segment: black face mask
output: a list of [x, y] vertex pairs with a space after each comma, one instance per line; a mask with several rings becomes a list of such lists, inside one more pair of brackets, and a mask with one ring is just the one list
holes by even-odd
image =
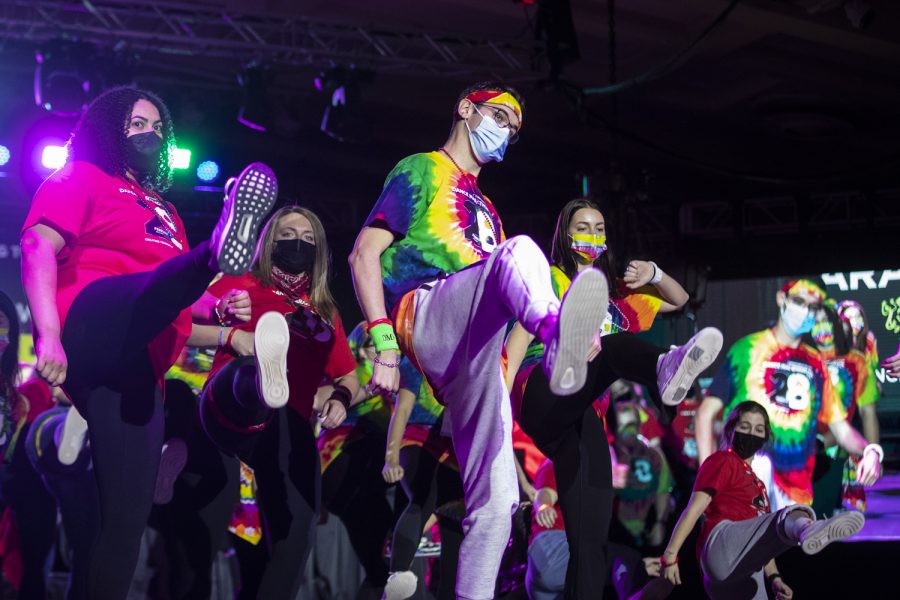
[[163, 140], [153, 131], [134, 135], [127, 138], [126, 163], [133, 171], [142, 176], [152, 173], [158, 164], [160, 156], [160, 152], [163, 146]]
[[746, 433], [734, 431], [732, 441], [732, 448], [739, 457], [745, 460], [749, 458], [758, 452], [766, 442], [766, 438]]
[[273, 258], [273, 264], [283, 271], [293, 274], [297, 274], [305, 272], [311, 272], [313, 267], [316, 256], [316, 246], [301, 239], [277, 240], [274, 245]]

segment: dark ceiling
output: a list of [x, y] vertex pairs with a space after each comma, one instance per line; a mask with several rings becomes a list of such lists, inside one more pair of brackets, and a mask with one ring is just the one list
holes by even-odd
[[[35, 48], [62, 36], [82, 41], [108, 59], [117, 53], [128, 57], [121, 70], [142, 85], [162, 90], [172, 107], [181, 136], [221, 154], [227, 169], [259, 157], [272, 162], [282, 175], [286, 195], [322, 211], [335, 233], [338, 253], [346, 250], [392, 164], [406, 154], [439, 146], [446, 134], [452, 101], [466, 83], [496, 75], [517, 86], [528, 100], [522, 142], [512, 148], [502, 166], [485, 168], [481, 187], [496, 201], [509, 233], [525, 232], [546, 241], [560, 204], [581, 193], [584, 174], [614, 222], [620, 256], [652, 255], [677, 265], [711, 266], [714, 278], [895, 266], [900, 228], [900, 2], [867, 0], [725, 1], [618, 0], [613, 11], [612, 48], [608, 1], [572, 0], [570, 5], [580, 56], [551, 72], [546, 47], [535, 43], [535, 26], [543, 20], [538, 8], [504, 0], [384, 1], [303, 0], [142, 2], [169, 19], [153, 31], [146, 22], [120, 20], [92, 30], [75, 27], [86, 14], [82, 2], [0, 0], [0, 124], [20, 121], [29, 97]], [[204, 36], [191, 7], [245, 23], [307, 21], [306, 35], [333, 35], [315, 52], [291, 53], [286, 36], [277, 52], [255, 42], [250, 29], [215, 35], [235, 47], [221, 51], [195, 45], [172, 54], [174, 30], [190, 22], [194, 38]], [[313, 77], [331, 67], [374, 71], [374, 79], [360, 87], [366, 142], [343, 145], [317, 131], [326, 99], [313, 88]], [[276, 126], [267, 134], [252, 132], [234, 123], [241, 97], [234, 80], [242, 66], [254, 61], [268, 69]], [[175, 192], [202, 233], [215, 209], [215, 200], [185, 188]], [[618, 83], [654, 74], [616, 94], [586, 93], [611, 84], [611, 50]], [[126, 2], [94, 0], [92, 6], [122, 9]], [[42, 26], [36, 4], [57, 18]], [[491, 51], [485, 40], [493, 40], [510, 62]], [[367, 48], [346, 36], [377, 41]], [[847, 16], [866, 15], [860, 29]], [[159, 33], [128, 38], [126, 30]], [[565, 1], [536, 3], [565, 9]], [[442, 51], [424, 46], [436, 39]]]

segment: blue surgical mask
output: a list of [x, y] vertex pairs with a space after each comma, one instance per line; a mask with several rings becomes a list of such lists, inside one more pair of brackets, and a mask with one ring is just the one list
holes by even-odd
[[466, 126], [469, 132], [470, 143], [474, 154], [478, 162], [482, 164], [492, 161], [498, 162], [502, 161], [509, 142], [510, 129], [501, 127], [491, 116], [486, 116], [475, 107], [476, 112], [483, 118], [480, 123], [473, 131], [466, 120]]
[[815, 324], [815, 314], [809, 310], [807, 306], [801, 306], [786, 300], [781, 312], [781, 320], [788, 334], [794, 337], [799, 337], [811, 331]]

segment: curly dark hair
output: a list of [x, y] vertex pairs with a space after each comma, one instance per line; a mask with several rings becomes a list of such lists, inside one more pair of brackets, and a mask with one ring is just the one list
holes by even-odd
[[154, 93], [132, 87], [116, 87], [102, 93], [91, 103], [76, 125], [68, 142], [68, 161], [80, 160], [93, 164], [111, 176], [124, 175], [126, 171], [126, 133], [133, 106], [139, 100], [143, 99], [152, 103], [159, 111], [162, 121], [164, 150], [155, 169], [149, 173], [140, 181], [141, 185], [156, 192], [165, 192], [172, 185], [172, 170], [169, 164], [175, 149], [175, 137], [171, 115], [165, 103]]

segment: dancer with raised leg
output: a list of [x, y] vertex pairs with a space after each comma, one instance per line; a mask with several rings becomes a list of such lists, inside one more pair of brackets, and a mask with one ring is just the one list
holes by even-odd
[[69, 140], [68, 162], [42, 184], [35, 196], [21, 234], [23, 283], [33, 318], [38, 372], [52, 385], [61, 385], [89, 426], [93, 466], [99, 493], [99, 528], [88, 563], [88, 597], [97, 600], [125, 598], [136, 565], [140, 540], [152, 503], [163, 438], [161, 379], [180, 351], [191, 330], [190, 308], [218, 272], [238, 274], [249, 268], [258, 226], [275, 201], [278, 185], [270, 168], [255, 162], [230, 183], [223, 210], [210, 240], [189, 251], [182, 223], [174, 207], [159, 196], [171, 185], [170, 159], [174, 148], [173, 124], [165, 105], [156, 95], [132, 88], [115, 88], [100, 95], [86, 110]]
[[[219, 329], [220, 344], [201, 400], [201, 420], [208, 435], [222, 451], [234, 474], [213, 501], [233, 504], [238, 500], [237, 457], [255, 471], [260, 511], [264, 518], [265, 560], [260, 564], [242, 563], [240, 598], [293, 599], [299, 589], [319, 513], [321, 493], [321, 466], [311, 421], [315, 393], [325, 378], [334, 387], [318, 418], [325, 429], [341, 425], [352, 398], [359, 398], [356, 365], [328, 285], [329, 252], [324, 230], [317, 216], [307, 209], [290, 205], [277, 211], [269, 220], [262, 233], [251, 272], [239, 277], [223, 277], [208, 289], [217, 299], [233, 290], [246, 290], [252, 308], [249, 322]], [[220, 525], [210, 524], [210, 536], [224, 535], [228, 522], [226, 518]]]
[[464, 89], [453, 106], [453, 122], [449, 138], [439, 150], [406, 157], [392, 170], [349, 258], [358, 298], [378, 352], [369, 386], [377, 393], [393, 393], [399, 388], [398, 349], [411, 359], [426, 378], [438, 399], [446, 404], [452, 437], [461, 469], [467, 508], [457, 581], [457, 597], [466, 600], [492, 599], [501, 557], [510, 535], [511, 516], [518, 503], [518, 487], [511, 438], [512, 419], [500, 359], [506, 324], [514, 318], [549, 347], [543, 362], [552, 388], [561, 394], [574, 393], [584, 385], [591, 336], [602, 325], [606, 280], [598, 270], [587, 270], [573, 282], [567, 301], [561, 305], [552, 291], [547, 261], [534, 242], [523, 235], [506, 241], [496, 209], [478, 188], [477, 178], [484, 164], [501, 161], [508, 145], [517, 139], [524, 120], [521, 99], [515, 90], [498, 83], [483, 83]]
[[[612, 513], [613, 492], [610, 453], [603, 424], [594, 404], [616, 379], [623, 378], [645, 384], [665, 406], [681, 402], [697, 376], [714, 361], [722, 345], [722, 334], [714, 328], [703, 329], [684, 345], [667, 351], [632, 335], [649, 328], [658, 313], [678, 310], [689, 298], [683, 287], [652, 262], [632, 260], [622, 277], [617, 277], [606, 234], [608, 224], [598, 206], [588, 198], [569, 201], [559, 213], [551, 250], [551, 272], [555, 294], [564, 299], [576, 274], [595, 267], [605, 272], [613, 287], [608, 300], [604, 294], [596, 297], [606, 317], [594, 347], [584, 388], [568, 398], [555, 393], [542, 370], [535, 368], [545, 349], [518, 323], [507, 338], [508, 380], [512, 387], [513, 404], [523, 430], [555, 465], [559, 505], [564, 519], [569, 557], [565, 588], [565, 598], [593, 598], [606, 582], [605, 550]], [[536, 552], [542, 544], [551, 544], [553, 537], [538, 538]]]

